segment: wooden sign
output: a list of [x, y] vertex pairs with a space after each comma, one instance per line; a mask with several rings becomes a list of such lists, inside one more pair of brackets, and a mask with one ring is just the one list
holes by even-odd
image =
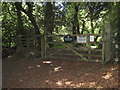
[[77, 36], [77, 43], [86, 43], [87, 41], [87, 37], [85, 36]]

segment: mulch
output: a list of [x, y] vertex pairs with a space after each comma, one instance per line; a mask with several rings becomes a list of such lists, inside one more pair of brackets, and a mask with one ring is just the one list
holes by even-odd
[[38, 58], [37, 59], [27, 58], [16, 59], [11, 57], [7, 58], [4, 58], [2, 63], [3, 75], [3, 88], [118, 88], [118, 69], [119, 65], [118, 64], [114, 64], [104, 65], [100, 63], [92, 62], [88, 62], [76, 60], [59, 60], [59, 58], [56, 60], [51, 59], [47, 60], [45, 60]]

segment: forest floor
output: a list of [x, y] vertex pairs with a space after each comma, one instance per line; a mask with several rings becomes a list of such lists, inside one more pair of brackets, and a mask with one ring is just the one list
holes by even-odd
[[101, 63], [89, 62], [73, 60], [50, 60], [32, 59], [15, 59], [10, 57], [8, 58], [3, 59], [2, 66], [3, 64], [3, 88], [118, 88], [118, 64], [110, 65], [102, 65]]

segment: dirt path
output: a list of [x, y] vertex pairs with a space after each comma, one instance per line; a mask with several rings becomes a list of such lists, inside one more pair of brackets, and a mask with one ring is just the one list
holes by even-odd
[[105, 66], [100, 63], [88, 62], [79, 61], [73, 60], [50, 60], [32, 59], [20, 59], [18, 60], [14, 59], [10, 58], [12, 59], [3, 59], [3, 88], [44, 88], [117, 88], [118, 86], [118, 65], [107, 65]]

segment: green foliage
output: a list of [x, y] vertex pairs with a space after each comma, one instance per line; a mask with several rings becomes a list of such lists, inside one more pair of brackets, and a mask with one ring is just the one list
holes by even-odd
[[16, 34], [16, 21], [17, 23], [15, 12], [15, 8], [13, 4], [14, 3], [3, 3], [2, 6], [3, 10], [2, 8], [2, 46], [5, 47], [11, 47], [16, 46], [12, 44], [16, 41], [16, 36], [15, 38]]
[[[116, 29], [118, 22], [118, 16], [116, 16], [117, 12], [118, 14], [117, 7], [120, 7], [117, 3], [112, 3], [96, 2], [91, 3], [87, 2], [77, 2], [69, 3], [65, 2], [61, 3], [56, 2], [52, 3], [51, 3], [53, 8], [54, 18], [53, 26], [54, 29], [53, 34], [57, 34], [57, 35], [61, 34], [64, 35], [68, 34], [72, 34], [73, 28], [72, 30], [73, 24], [73, 23], [77, 23], [75, 22], [72, 23], [72, 19], [73, 19], [75, 12], [75, 8], [73, 7], [77, 6], [78, 8], [78, 15], [77, 19], [78, 19], [80, 33], [86, 34], [90, 33], [94, 33], [96, 34], [100, 33], [101, 34], [104, 29], [104, 24], [107, 22], [112, 22], [113, 28], [116, 33], [117, 31], [117, 29]], [[3, 2], [2, 5], [2, 16], [0, 16], [0, 22], [2, 19], [2, 33], [0, 31], [0, 35], [2, 34], [2, 36], [3, 44], [2, 42], [3, 47], [7, 47], [11, 48], [12, 47], [16, 47], [17, 43], [15, 42], [18, 41], [17, 38], [18, 21], [17, 20], [17, 10], [15, 6], [15, 3], [7, 3]], [[45, 13], [46, 3], [38, 2], [36, 3], [31, 3], [32, 7], [32, 12], [31, 17], [32, 15], [35, 19], [35, 21], [34, 21], [37, 25], [41, 34], [44, 34], [45, 28]], [[27, 33], [27, 35], [33, 35], [35, 32], [36, 31], [33, 24], [27, 14], [26, 14], [20, 7], [22, 16], [21, 14], [24, 29], [24, 33]], [[22, 3], [22, 8], [27, 11], [29, 9], [29, 5], [25, 4], [27, 3]], [[100, 39], [102, 38], [98, 38], [98, 41], [102, 40]], [[51, 22], [47, 21], [49, 22], [48, 24]]]

